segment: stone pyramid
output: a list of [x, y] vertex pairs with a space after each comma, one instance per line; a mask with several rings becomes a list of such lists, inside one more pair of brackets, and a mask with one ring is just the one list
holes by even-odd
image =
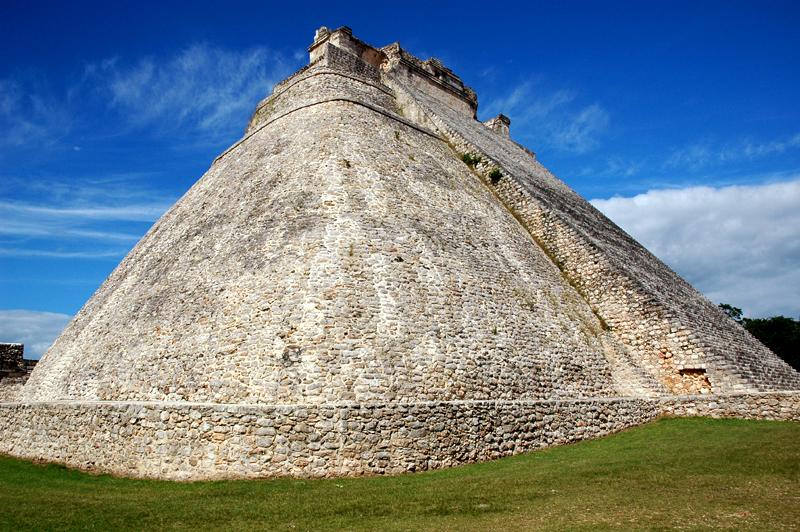
[[800, 376], [538, 162], [534, 153], [510, 139], [508, 117], [476, 121], [477, 95], [437, 60], [420, 61], [395, 43], [379, 50], [359, 40], [346, 28], [319, 29], [310, 50], [310, 64], [279, 84], [257, 108], [243, 138], [218, 157], [206, 174], [156, 223], [91, 298], [41, 360], [15, 402], [1, 404], [0, 451], [128, 475], [173, 478], [288, 475], [309, 476], [409, 471], [484, 459], [611, 432], [661, 415], [717, 408], [723, 415], [757, 409], [762, 417], [796, 417]]

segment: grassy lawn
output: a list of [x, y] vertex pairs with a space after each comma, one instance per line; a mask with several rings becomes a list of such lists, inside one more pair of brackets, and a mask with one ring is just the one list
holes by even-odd
[[53, 465], [43, 466], [0, 456], [0, 529], [111, 529], [115, 528], [160, 529], [426, 529], [447, 530], [554, 529], [711, 528], [791, 530], [800, 528], [800, 423], [695, 419], [667, 419], [602, 439], [449, 470], [389, 477], [313, 480], [230, 481], [183, 483], [119, 479], [108, 476], [94, 476]]

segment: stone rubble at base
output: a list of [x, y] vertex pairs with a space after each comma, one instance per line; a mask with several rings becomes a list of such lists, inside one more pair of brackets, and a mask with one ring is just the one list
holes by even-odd
[[175, 479], [399, 473], [478, 461], [611, 433], [665, 415], [706, 415], [798, 420], [800, 376], [540, 164], [534, 153], [510, 139], [510, 120], [502, 114], [484, 124], [476, 120], [477, 95], [437, 59], [419, 60], [394, 43], [379, 50], [355, 38], [349, 28], [321, 29], [309, 50], [311, 64], [275, 86], [272, 94], [258, 105], [242, 139], [218, 157], [203, 178], [161, 218], [116, 269], [47, 352], [23, 389], [0, 386], [0, 452], [124, 475]]

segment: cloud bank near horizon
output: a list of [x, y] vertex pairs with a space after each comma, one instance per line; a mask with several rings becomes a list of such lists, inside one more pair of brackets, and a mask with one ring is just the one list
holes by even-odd
[[25, 344], [24, 357], [30, 359], [39, 359], [54, 341], [71, 319], [67, 314], [26, 310], [0, 310], [0, 342], [21, 343]]
[[715, 303], [728, 303], [742, 308], [748, 317], [763, 317], [775, 315], [800, 317], [800, 175], [789, 181], [759, 185], [714, 187], [698, 186], [676, 189], [651, 190], [634, 196], [591, 200], [595, 206], [671, 267]]

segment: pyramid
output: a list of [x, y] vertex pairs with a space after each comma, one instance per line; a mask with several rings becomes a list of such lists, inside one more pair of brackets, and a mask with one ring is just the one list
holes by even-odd
[[215, 159], [210, 169], [149, 231], [96, 292], [43, 357], [14, 401], [0, 404], [0, 452], [132, 476], [184, 479], [287, 475], [316, 476], [401, 472], [443, 467], [606, 434], [663, 415], [709, 414], [798, 419], [800, 375], [540, 164], [535, 154], [511, 139], [509, 117], [477, 121], [477, 95], [439, 61], [417, 59], [395, 43], [379, 49], [362, 42], [344, 28], [318, 30], [310, 50], [310, 64], [282, 82], [257, 107], [242, 139]]

